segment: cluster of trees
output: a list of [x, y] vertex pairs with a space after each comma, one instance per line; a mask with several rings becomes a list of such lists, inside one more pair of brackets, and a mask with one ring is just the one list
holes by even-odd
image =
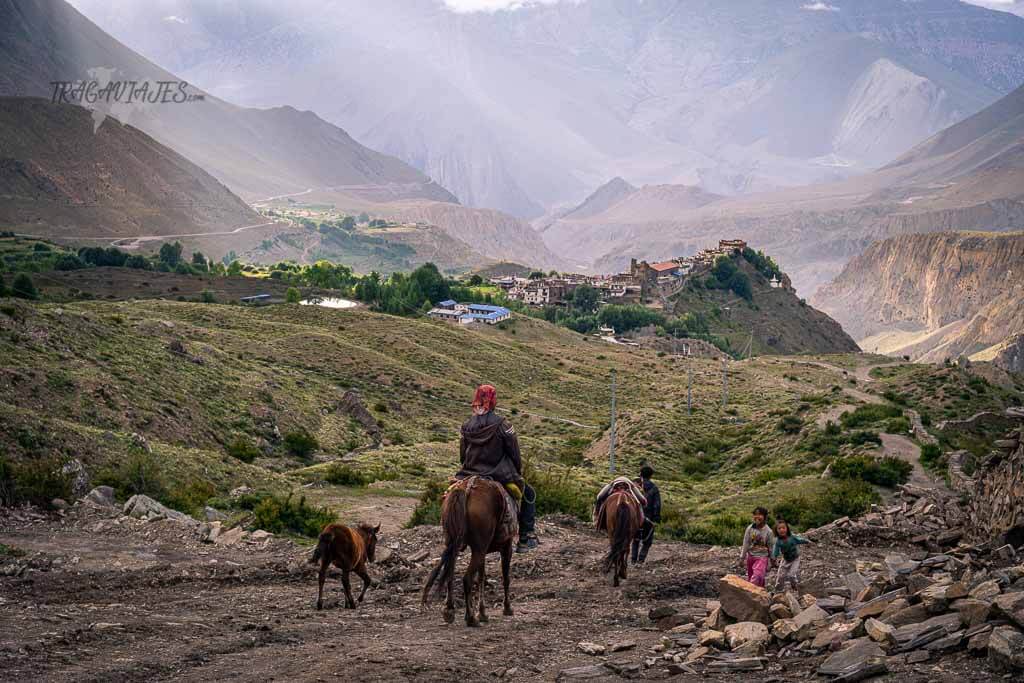
[[29, 275], [24, 272], [20, 272], [14, 277], [10, 287], [8, 287], [3, 277], [0, 275], [0, 298], [7, 297], [13, 297], [33, 300], [39, 298], [39, 293], [34, 283]]
[[444, 277], [432, 262], [420, 266], [407, 275], [397, 271], [385, 280], [375, 271], [359, 279], [352, 288], [352, 297], [370, 305], [376, 310], [397, 315], [408, 315], [415, 314], [428, 310], [437, 303], [452, 297], [452, 284]]
[[747, 301], [752, 299], [753, 294], [749, 277], [739, 269], [735, 262], [729, 256], [720, 256], [713, 267], [704, 284], [707, 289], [721, 289], [730, 290]]
[[760, 273], [769, 280], [773, 277], [782, 280], [782, 271], [774, 260], [761, 251], [755, 251], [748, 247], [743, 250], [742, 254], [745, 260], [753, 266]]

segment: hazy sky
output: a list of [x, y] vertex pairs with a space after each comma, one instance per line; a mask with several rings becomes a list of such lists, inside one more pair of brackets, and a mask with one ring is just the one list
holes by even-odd
[[[552, 3], [561, 1], [578, 2], [586, 0], [442, 0], [445, 4], [453, 10], [462, 12], [485, 11], [491, 11], [530, 4]], [[964, 2], [1007, 11], [1024, 16], [1024, 0], [963, 0]], [[835, 0], [831, 3], [815, 2], [807, 3], [806, 9], [827, 9], [841, 11], [842, 0]]]

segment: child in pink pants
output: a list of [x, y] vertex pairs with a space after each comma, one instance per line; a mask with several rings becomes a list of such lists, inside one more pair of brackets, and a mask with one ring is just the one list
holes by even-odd
[[771, 555], [775, 542], [775, 537], [770, 527], [766, 523], [768, 512], [764, 507], [757, 507], [753, 513], [753, 523], [745, 530], [740, 560], [741, 565], [745, 564], [748, 581], [763, 588], [766, 582], [766, 577], [771, 561]]

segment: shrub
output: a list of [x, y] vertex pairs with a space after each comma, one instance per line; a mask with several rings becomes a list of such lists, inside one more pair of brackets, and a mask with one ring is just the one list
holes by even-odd
[[749, 523], [749, 517], [743, 514], [724, 512], [696, 520], [689, 519], [684, 511], [668, 505], [663, 511], [662, 522], [658, 527], [659, 532], [670, 537], [693, 543], [709, 545], [723, 545], [732, 546], [741, 544], [746, 527]]
[[852, 445], [857, 446], [869, 444], [880, 445], [881, 443], [881, 439], [878, 433], [866, 430], [859, 430], [851, 433], [845, 438], [846, 442]]
[[785, 519], [795, 526], [806, 529], [821, 526], [841, 517], [858, 515], [869, 509], [870, 505], [880, 502], [880, 495], [865, 481], [848, 479], [829, 482], [822, 490], [814, 493], [802, 493], [792, 494], [776, 504], [774, 512], [775, 516]]
[[858, 407], [853, 411], [844, 412], [840, 417], [840, 422], [844, 428], [851, 429], [893, 418], [901, 417], [903, 412], [898, 406], [883, 404], [869, 404]]
[[125, 499], [137, 494], [143, 494], [158, 500], [164, 500], [167, 495], [167, 483], [160, 463], [152, 454], [145, 452], [135, 452], [115, 466], [100, 471], [94, 479], [94, 485], [106, 485], [112, 487], [119, 499]]
[[324, 526], [336, 520], [336, 515], [328, 508], [307, 504], [304, 496], [299, 498], [297, 503], [291, 494], [284, 498], [271, 495], [263, 497], [254, 509], [254, 524], [257, 528], [276, 533], [290, 533], [315, 538], [319, 535]]
[[932, 469], [937, 468], [941, 465], [943, 458], [943, 453], [941, 447], [936, 444], [925, 444], [921, 447], [920, 460], [923, 466]]
[[797, 434], [803, 429], [803, 421], [796, 415], [789, 415], [783, 416], [777, 424], [778, 429], [788, 434]]
[[376, 402], [373, 406], [373, 411], [381, 413], [387, 413], [388, 409], [387, 405], [382, 402]]
[[304, 430], [297, 430], [287, 433], [284, 437], [284, 444], [286, 449], [290, 454], [305, 460], [309, 458], [319, 447], [317, 439], [311, 434]]
[[447, 482], [439, 479], [429, 479], [407, 525], [409, 528], [422, 525], [439, 525], [442, 498], [448, 487]]
[[54, 269], [60, 271], [66, 271], [82, 269], [88, 266], [77, 254], [64, 254], [58, 258], [54, 264]]
[[159, 500], [170, 508], [191, 514], [200, 512], [217, 491], [211, 482], [203, 480], [193, 479], [182, 485], [170, 487]]
[[246, 463], [250, 463], [260, 456], [261, 452], [254, 444], [244, 437], [238, 437], [226, 446], [226, 451], [228, 455], [241, 461]]
[[297, 288], [293, 287], [289, 287], [286, 291], [286, 303], [299, 303], [301, 299], [301, 293]]
[[29, 275], [25, 273], [19, 273], [14, 279], [11, 286], [11, 293], [14, 297], [32, 300], [38, 299], [39, 295], [37, 288]]
[[911, 428], [909, 419], [902, 416], [888, 420], [885, 425], [885, 432], [893, 434], [904, 434], [909, 432]]
[[568, 467], [560, 473], [554, 470], [541, 471], [528, 467], [524, 475], [525, 481], [536, 491], [536, 507], [538, 515], [557, 513], [569, 514], [583, 520], [591, 519], [593, 502], [597, 492], [584, 488], [570, 477]]
[[204, 289], [201, 293], [200, 298], [201, 303], [217, 303], [217, 298], [213, 291], [208, 289]]
[[838, 479], [859, 479], [872, 484], [893, 488], [897, 485], [907, 481], [913, 469], [911, 464], [901, 459], [889, 456], [882, 458], [875, 458], [865, 455], [857, 455], [838, 459], [832, 463], [832, 475]]
[[28, 503], [48, 508], [54, 498], [70, 499], [72, 495], [72, 477], [63, 470], [65, 462], [59, 457], [44, 457], [16, 463], [7, 462], [0, 458], [0, 501], [9, 504]]
[[790, 479], [798, 476], [798, 472], [795, 467], [787, 466], [788, 467], [773, 468], [767, 469], [757, 473], [754, 477], [751, 483], [751, 487], [756, 488], [764, 485], [772, 481], [783, 479]]
[[343, 486], [363, 487], [370, 483], [375, 479], [345, 463], [335, 462], [328, 467], [325, 474], [324, 480], [331, 484]]

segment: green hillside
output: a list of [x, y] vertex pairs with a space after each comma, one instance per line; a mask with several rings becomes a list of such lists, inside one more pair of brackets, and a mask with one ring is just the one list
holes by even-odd
[[[288, 305], [259, 308], [163, 301], [83, 302], [60, 305], [27, 303], [7, 299], [0, 310], [0, 442], [8, 460], [19, 463], [77, 457], [91, 473], [107, 472], [138, 455], [141, 434], [168, 479], [169, 499], [196, 506], [241, 484], [282, 493], [321, 477], [344, 482], [329, 463], [342, 459], [380, 489], [410, 496], [456, 469], [458, 427], [468, 414], [468, 402], [477, 383], [495, 383], [502, 406], [516, 426], [533, 474], [548, 492], [576, 496], [575, 512], [608, 477], [608, 428], [611, 370], [616, 370], [618, 412], [616, 457], [619, 471], [633, 473], [645, 460], [655, 466], [674, 520], [667, 528], [686, 535], [707, 521], [800, 493], [814, 498], [827, 485], [817, 475], [838, 455], [874, 452], [874, 444], [843, 428], [826, 435], [823, 416], [881, 399], [890, 381], [904, 382], [905, 373], [888, 373], [865, 385], [842, 371], [889, 359], [856, 355], [810, 358], [764, 357], [729, 364], [727, 405], [723, 408], [722, 364], [718, 361], [681, 359], [606, 343], [521, 315], [500, 327], [459, 327], [426, 319], [409, 319], [368, 312]], [[344, 395], [354, 389], [379, 427], [380, 437], [345, 411]], [[331, 485], [302, 491], [314, 499], [335, 500], [364, 494], [361, 489]], [[987, 390], [987, 405], [1019, 404], [1022, 386]], [[317, 445], [310, 456], [295, 447], [295, 435], [312, 434]], [[693, 412], [687, 415], [687, 361], [693, 378]], [[915, 365], [915, 376], [949, 370]]]

